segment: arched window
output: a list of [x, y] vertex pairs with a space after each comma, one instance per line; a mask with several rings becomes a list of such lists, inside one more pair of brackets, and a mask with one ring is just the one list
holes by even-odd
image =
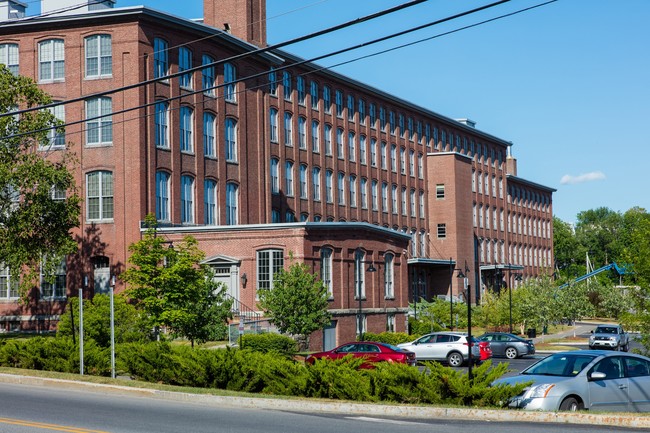
[[321, 262], [320, 263], [321, 267], [320, 272], [321, 279], [326, 288], [329, 299], [333, 299], [332, 274], [333, 274], [332, 267], [332, 262], [333, 250], [328, 247], [322, 247], [320, 251]]
[[162, 171], [158, 171], [156, 174], [156, 217], [157, 221], [170, 222], [170, 189], [169, 187], [170, 177], [169, 173]]
[[95, 171], [86, 174], [86, 196], [87, 218], [90, 221], [112, 221], [114, 212], [113, 181], [113, 173], [110, 171]]
[[235, 66], [230, 63], [224, 63], [224, 97], [227, 102], [236, 102], [236, 70]]
[[225, 123], [225, 155], [226, 161], [231, 162], [237, 162], [237, 138], [238, 134], [237, 125], [237, 121], [233, 118], [226, 118]]
[[238, 185], [234, 183], [230, 182], [226, 184], [226, 225], [238, 225]]

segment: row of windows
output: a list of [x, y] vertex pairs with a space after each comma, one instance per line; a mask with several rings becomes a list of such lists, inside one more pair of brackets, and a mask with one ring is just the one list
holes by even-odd
[[[334, 188], [334, 171], [327, 168], [325, 172], [324, 197], [326, 203], [334, 203], [336, 198], [339, 205], [346, 205], [379, 211], [380, 205], [383, 212], [389, 212], [389, 200], [390, 202], [390, 209], [394, 215], [399, 214], [400, 206], [402, 215], [416, 217], [419, 209], [419, 218], [425, 218], [425, 193], [421, 189], [418, 196], [415, 189], [401, 188], [401, 195], [397, 184], [392, 184], [389, 191], [389, 185], [386, 181], [381, 183], [381, 192], [379, 181], [374, 179], [369, 182], [367, 178], [358, 178], [354, 175], [347, 175], [343, 172], [339, 172], [336, 179], [336, 197]], [[281, 185], [280, 160], [272, 157], [270, 165], [270, 182], [272, 194], [278, 194], [282, 191], [286, 196], [293, 197], [297, 194], [302, 199], [309, 199], [309, 191], [311, 182], [311, 199], [315, 201], [322, 201], [322, 195], [321, 168], [313, 167], [310, 174], [307, 164], [300, 164], [298, 171], [298, 183], [296, 192], [294, 163], [290, 161], [285, 161], [283, 189]]]
[[[187, 175], [181, 175], [180, 184], [181, 224], [197, 224], [196, 215], [196, 191], [195, 178]], [[164, 171], [157, 171], [156, 176], [156, 217], [158, 221], [171, 222], [171, 175]], [[203, 183], [203, 225], [219, 225], [219, 207], [217, 181], [210, 179], [205, 179]], [[226, 188], [225, 204], [226, 208], [226, 225], [238, 225], [239, 189], [237, 184], [228, 181]]]
[[518, 206], [545, 212], [549, 212], [551, 201], [550, 196], [541, 194], [537, 192], [514, 186], [508, 187], [508, 198], [507, 196], [508, 203], [513, 203]]
[[[47, 282], [42, 274], [40, 280], [41, 298], [47, 299], [58, 298], [62, 298], [66, 297], [66, 264], [64, 259], [60, 265], [55, 268], [53, 282]], [[16, 300], [20, 297], [19, 284], [20, 276], [13, 272], [6, 266], [0, 264], [0, 299], [6, 300], [7, 299]]]
[[[85, 75], [86, 79], [112, 77], [112, 50], [111, 35], [102, 34], [88, 36], [84, 38], [85, 68]], [[65, 81], [65, 48], [63, 39], [49, 39], [38, 42], [38, 82], [44, 82]], [[17, 75], [19, 74], [19, 45], [14, 43], [0, 44], [0, 63], [7, 65], [11, 72]]]
[[[388, 156], [389, 148], [387, 143], [383, 141], [379, 145], [375, 138], [368, 139], [364, 134], [358, 137], [354, 131], [348, 131], [347, 138], [343, 128], [337, 128], [334, 143], [333, 130], [331, 124], [325, 124], [322, 139], [325, 154], [332, 157], [335, 150], [338, 159], [345, 160], [346, 151], [350, 162], [359, 161], [363, 166], [369, 163], [373, 167], [378, 167], [379, 162], [383, 170], [388, 170]], [[318, 120], [312, 120], [310, 130], [312, 134], [307, 135], [307, 118], [298, 115], [297, 130], [297, 142], [300, 149], [307, 149], [308, 140], [311, 144], [311, 150], [315, 153], [321, 153], [321, 128]], [[407, 171], [411, 177], [416, 177], [416, 163], [418, 178], [424, 179], [424, 156], [421, 152], [417, 154], [417, 163], [415, 149], [408, 150], [408, 165], [407, 161], [407, 150], [404, 146], [399, 148], [399, 159], [400, 173], [406, 175]], [[294, 145], [294, 132], [295, 120], [293, 114], [285, 111], [284, 115], [283, 130], [284, 144], [289, 147]], [[279, 143], [278, 122], [279, 114], [277, 108], [270, 108], [269, 138], [272, 143]], [[392, 172], [398, 172], [397, 144], [390, 144], [390, 167]]]
[[[491, 209], [489, 205], [482, 206], [482, 205], [474, 203], [473, 208], [473, 226], [488, 229], [505, 231], [504, 218], [504, 209], [502, 208], [497, 211], [497, 207], [492, 207]], [[497, 213], [498, 215], [498, 226], [497, 223]]]
[[[171, 145], [170, 132], [170, 110], [168, 102], [159, 102], [155, 104], [154, 129], [154, 140], [157, 147], [163, 149], [170, 149]], [[181, 106], [179, 113], [179, 147], [182, 152], [195, 153], [195, 139], [196, 141], [194, 110], [188, 106]], [[203, 128], [202, 141], [204, 156], [210, 158], [217, 158], [217, 118], [214, 113], [205, 111], [202, 118]], [[223, 153], [227, 162], [237, 162], [238, 156], [238, 135], [237, 120], [231, 117], [226, 117], [224, 125], [224, 146]]]
[[[412, 117], [389, 110], [372, 102], [368, 103], [362, 98], [356, 98], [351, 94], [344, 95], [342, 90], [335, 90], [333, 95], [331, 86], [324, 85], [321, 93], [319, 84], [316, 80], [309, 83], [309, 92], [307, 92], [306, 82], [303, 76], [298, 75], [295, 80], [295, 92], [299, 105], [306, 106], [308, 93], [311, 109], [319, 110], [321, 98], [324, 112], [331, 115], [333, 107], [337, 117], [343, 119], [345, 113], [348, 121], [353, 122], [357, 119], [359, 124], [365, 126], [367, 121], [372, 129], [377, 129], [377, 121], [381, 131], [422, 144], [426, 143], [427, 147], [431, 147], [432, 142], [435, 149], [445, 151], [456, 151], [467, 154], [471, 154], [478, 161], [496, 167], [497, 163], [500, 168], [503, 161], [503, 153], [473, 140], [445, 130], [419, 120], [415, 121]], [[283, 97], [287, 101], [293, 101], [293, 93], [294, 79], [290, 71], [283, 71], [281, 80]], [[280, 79], [276, 71], [270, 70], [269, 75], [269, 93], [273, 96], [278, 96]]]
[[521, 245], [522, 244], [510, 244], [507, 259], [505, 255], [505, 243], [503, 240], [479, 238], [479, 258], [481, 263], [507, 263], [525, 266], [548, 266], [551, 261], [551, 249], [545, 247]]
[[[161, 38], [154, 38], [154, 78], [159, 79], [163, 82], [167, 82], [164, 78], [170, 74], [169, 45], [167, 41]], [[201, 65], [204, 66], [201, 70], [201, 89], [205, 95], [216, 97], [216, 85], [217, 70], [214, 64], [216, 61], [214, 57], [208, 54], [201, 55]], [[223, 96], [226, 101], [234, 103], [237, 101], [237, 91], [236, 87], [237, 73], [236, 67], [231, 63], [227, 62], [223, 64], [223, 77], [224, 81], [223, 92]], [[194, 68], [194, 53], [187, 47], [183, 46], [178, 49], [178, 72], [182, 72]], [[194, 83], [194, 75], [191, 71], [179, 77], [179, 84], [181, 88], [188, 90], [194, 90], [196, 87]]]
[[535, 217], [508, 213], [508, 231], [514, 234], [518, 234], [526, 236], [539, 237], [546, 239], [551, 239], [551, 220], [542, 220]]
[[497, 184], [498, 186], [498, 198], [503, 199], [504, 186], [502, 177], [499, 177], [498, 184], [496, 175], [491, 176], [487, 173], [477, 172], [476, 170], [472, 170], [472, 192], [478, 192], [480, 194], [491, 195], [496, 198], [497, 196]]
[[[269, 249], [257, 251], [257, 290], [267, 290], [273, 288], [274, 276], [284, 268], [284, 250]], [[334, 299], [335, 290], [333, 283], [335, 251], [329, 247], [321, 247], [320, 252], [320, 276], [326, 288], [330, 300]], [[356, 250], [354, 257], [354, 275], [355, 299], [366, 299], [365, 267], [366, 263], [366, 253], [362, 250]], [[394, 286], [394, 261], [395, 257], [393, 253], [388, 252], [383, 255], [384, 261], [384, 298], [393, 299], [395, 295]], [[338, 263], [343, 264], [343, 259], [339, 259]]]

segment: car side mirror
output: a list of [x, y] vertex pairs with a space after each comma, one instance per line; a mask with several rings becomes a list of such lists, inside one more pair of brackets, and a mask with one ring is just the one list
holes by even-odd
[[603, 380], [608, 376], [604, 373], [602, 372], [593, 372], [588, 376], [589, 381], [602, 380]]
[[594, 332], [594, 330], [591, 330], [590, 333], [593, 334]]

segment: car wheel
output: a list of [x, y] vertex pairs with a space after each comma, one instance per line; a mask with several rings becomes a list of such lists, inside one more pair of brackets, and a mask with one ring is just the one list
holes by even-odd
[[517, 358], [518, 354], [517, 350], [513, 347], [508, 347], [507, 349], [506, 347], [505, 354], [506, 358], [510, 359], [514, 359]]
[[625, 344], [623, 348], [623, 351], [628, 352], [629, 350], [629, 342]]
[[568, 397], [564, 399], [560, 405], [560, 411], [576, 411], [583, 410], [584, 406], [582, 402], [578, 401], [575, 397]]
[[461, 354], [457, 352], [453, 352], [447, 355], [447, 361], [450, 367], [457, 367], [461, 366], [463, 362], [463, 358]]

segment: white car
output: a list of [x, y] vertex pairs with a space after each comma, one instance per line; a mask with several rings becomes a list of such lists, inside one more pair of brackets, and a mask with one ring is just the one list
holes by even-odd
[[[438, 332], [425, 335], [411, 342], [407, 343], [398, 344], [398, 347], [406, 349], [415, 353], [417, 361], [431, 360], [447, 362], [451, 367], [457, 367], [467, 362], [469, 358], [469, 349], [468, 338], [465, 333], [457, 332]], [[472, 337], [473, 342], [471, 346], [473, 362], [478, 362], [480, 359], [480, 351], [478, 341]]]

